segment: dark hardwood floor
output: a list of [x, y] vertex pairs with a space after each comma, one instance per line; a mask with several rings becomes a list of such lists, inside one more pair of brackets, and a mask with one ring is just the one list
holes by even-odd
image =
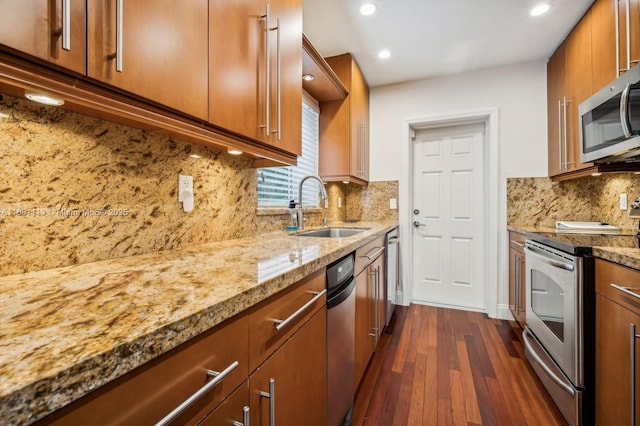
[[565, 425], [564, 420], [525, 359], [520, 327], [514, 322], [490, 319], [485, 314], [417, 305], [397, 307], [387, 330], [383, 335], [356, 397], [352, 419], [352, 425], [540, 425]]

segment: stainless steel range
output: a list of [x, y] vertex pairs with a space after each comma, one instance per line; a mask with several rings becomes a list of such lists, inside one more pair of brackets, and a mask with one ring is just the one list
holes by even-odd
[[589, 234], [562, 231], [547, 233], [528, 233], [525, 247], [526, 253], [526, 288], [527, 294], [526, 325], [523, 335], [526, 357], [565, 418], [570, 425], [594, 425], [595, 329], [595, 307], [594, 260], [592, 254], [592, 246], [613, 247], [638, 247], [637, 236], [617, 233], [593, 234], [598, 231], [591, 229]]

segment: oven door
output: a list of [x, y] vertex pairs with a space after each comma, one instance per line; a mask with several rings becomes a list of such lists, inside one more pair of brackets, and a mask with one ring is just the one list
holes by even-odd
[[526, 305], [526, 323], [539, 342], [574, 386], [579, 388], [583, 386], [582, 361], [582, 330], [581, 311], [578, 307], [581, 302], [582, 258], [569, 255], [538, 243], [527, 240], [526, 245]]

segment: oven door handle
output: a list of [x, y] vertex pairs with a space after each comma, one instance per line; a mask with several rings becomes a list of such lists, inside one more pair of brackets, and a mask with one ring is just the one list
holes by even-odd
[[543, 261], [551, 266], [561, 269], [573, 272], [575, 269], [574, 265], [550, 259], [546, 257], [544, 251], [540, 250], [541, 249], [533, 248], [527, 245], [526, 249], [534, 254], [537, 254], [541, 259], [539, 260]]
[[551, 379], [560, 387], [569, 394], [573, 397], [575, 396], [575, 389], [566, 383], [562, 378], [557, 376], [546, 364], [540, 357], [536, 351], [529, 342], [529, 338], [534, 338], [530, 331], [526, 327], [523, 333], [523, 339], [525, 347], [526, 347], [531, 355], [534, 359]]

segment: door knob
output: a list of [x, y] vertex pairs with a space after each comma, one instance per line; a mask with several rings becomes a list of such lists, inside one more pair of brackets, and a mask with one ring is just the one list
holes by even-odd
[[413, 224], [413, 226], [417, 228], [419, 227], [426, 226], [426, 224], [422, 224], [418, 221], [414, 221]]

